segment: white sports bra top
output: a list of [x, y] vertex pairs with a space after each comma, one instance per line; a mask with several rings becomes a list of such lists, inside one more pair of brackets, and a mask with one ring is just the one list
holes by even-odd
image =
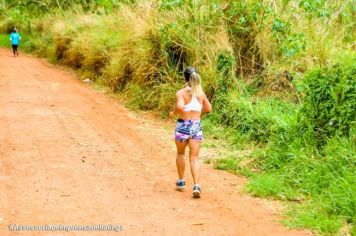
[[200, 104], [196, 96], [192, 96], [192, 97], [191, 101], [187, 104], [184, 105], [183, 110], [184, 111], [194, 111], [201, 112], [202, 108], [202, 104]]

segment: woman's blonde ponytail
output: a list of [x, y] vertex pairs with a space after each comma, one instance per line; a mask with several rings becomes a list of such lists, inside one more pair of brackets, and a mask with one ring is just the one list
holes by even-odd
[[203, 90], [201, 84], [201, 78], [199, 74], [196, 71], [194, 67], [188, 66], [190, 67], [185, 68], [184, 73], [185, 80], [189, 85], [191, 87], [191, 91], [193, 96], [200, 96], [203, 92]]
[[203, 92], [203, 90], [201, 84], [201, 79], [199, 74], [195, 72], [193, 72], [190, 77], [189, 84], [191, 88], [192, 94], [194, 96], [200, 96]]

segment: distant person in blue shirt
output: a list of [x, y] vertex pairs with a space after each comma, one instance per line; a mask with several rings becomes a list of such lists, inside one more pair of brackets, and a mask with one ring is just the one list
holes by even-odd
[[11, 33], [10, 36], [10, 38], [12, 45], [13, 52], [14, 56], [18, 56], [19, 55], [18, 52], [18, 46], [21, 39], [21, 37], [16, 28], [14, 28]]

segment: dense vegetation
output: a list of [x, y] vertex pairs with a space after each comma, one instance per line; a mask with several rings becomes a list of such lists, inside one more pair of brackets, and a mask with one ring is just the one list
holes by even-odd
[[213, 102], [214, 112], [205, 118], [205, 128], [210, 135], [229, 143], [231, 149], [252, 150], [238, 155], [228, 155], [216, 161], [216, 168], [225, 169], [249, 176], [251, 180], [245, 189], [254, 195], [293, 201], [290, 217], [286, 223], [291, 226], [310, 228], [322, 233], [350, 232], [355, 236], [356, 202], [356, 155], [355, 140], [356, 90], [355, 19], [356, 2], [352, 0], [284, 0], [198, 1], [190, 0], [134, 1], [104, 0], [56, 1], [52, 0], [32, 1], [5, 1], [0, 2], [1, 15], [0, 32], [7, 33], [16, 25], [25, 37], [22, 47], [29, 51], [59, 63], [78, 69], [87, 77], [105, 85], [124, 96], [132, 108], [159, 111], [164, 117], [172, 107], [175, 91], [182, 86], [182, 69], [187, 65], [195, 65], [203, 77], [205, 91]]

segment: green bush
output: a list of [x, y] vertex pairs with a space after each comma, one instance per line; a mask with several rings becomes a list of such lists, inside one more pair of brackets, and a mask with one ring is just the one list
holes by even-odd
[[356, 56], [345, 59], [341, 62], [329, 68], [323, 68], [317, 69], [308, 74], [305, 79], [304, 102], [303, 112], [305, 115], [309, 124], [313, 126], [314, 131], [319, 144], [325, 143], [328, 138], [336, 135], [349, 136], [352, 129], [350, 128], [355, 127], [356, 109]]

